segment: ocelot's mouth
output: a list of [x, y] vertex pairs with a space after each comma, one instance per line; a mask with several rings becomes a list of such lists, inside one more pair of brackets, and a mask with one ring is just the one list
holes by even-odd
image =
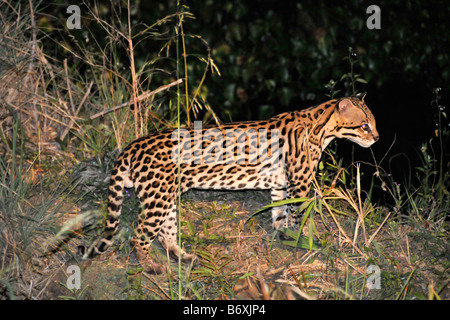
[[362, 147], [367, 148], [373, 145], [378, 139], [378, 137], [370, 140], [366, 139], [359, 139], [349, 138], [349, 140], [361, 146]]

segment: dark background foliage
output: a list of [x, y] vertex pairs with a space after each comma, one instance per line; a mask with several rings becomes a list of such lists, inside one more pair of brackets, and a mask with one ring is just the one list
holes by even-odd
[[[338, 82], [334, 89], [339, 91], [336, 96], [353, 94], [349, 79], [340, 80], [350, 69], [347, 57], [351, 47], [356, 61], [354, 72], [368, 83], [356, 82], [356, 90], [368, 92], [366, 99], [376, 118], [381, 139], [372, 148], [378, 162], [386, 155], [384, 165], [394, 155], [405, 153], [406, 157], [396, 157], [390, 164], [400, 180], [410, 174], [418, 160], [418, 151], [422, 144], [435, 137], [437, 105], [433, 103], [433, 88], [442, 88], [441, 112], [448, 103], [448, 84], [450, 75], [449, 54], [450, 42], [449, 29], [450, 4], [446, 0], [426, 1], [325, 1], [223, 0], [192, 0], [182, 2], [181, 10], [193, 12], [195, 19], [186, 19], [184, 26], [189, 61], [205, 51], [206, 45], [195, 36], [201, 36], [208, 44], [211, 55], [222, 75], [208, 76], [204, 85], [207, 89], [207, 101], [224, 122], [267, 118], [278, 113], [318, 104], [328, 99], [330, 79]], [[152, 81], [155, 85], [166, 77], [165, 73], [158, 74], [157, 70], [172, 70], [171, 76], [176, 77], [174, 59], [164, 55], [164, 51], [174, 50], [174, 46], [162, 47], [174, 34], [170, 23], [159, 26], [159, 36], [141, 40], [134, 53], [138, 67], [150, 59], [162, 58], [153, 67]], [[177, 11], [177, 1], [133, 1], [132, 18], [136, 32], [145, 28], [140, 22], [148, 25]], [[102, 47], [106, 38], [82, 5], [83, 29], [71, 31], [67, 42], [78, 41], [94, 52]], [[381, 29], [367, 29], [366, 22], [370, 15], [365, 12], [372, 3], [381, 7]], [[127, 5], [123, 1], [115, 3], [115, 10], [109, 2], [99, 2], [101, 17], [107, 20], [116, 10], [126, 23], [126, 14], [119, 9]], [[358, 159], [371, 160], [371, 153], [344, 142], [339, 148], [343, 154], [358, 153]], [[65, 9], [70, 3], [62, 1], [57, 5], [44, 5], [46, 11], [64, 21], [67, 16]], [[196, 82], [202, 76], [203, 66], [197, 63], [189, 66], [189, 81]], [[59, 35], [50, 20], [40, 19], [40, 25], [49, 24], [48, 33], [51, 40], [43, 43], [49, 47]], [[128, 70], [126, 52], [117, 48], [124, 71]], [[64, 58], [65, 53], [54, 44], [55, 57]], [[72, 63], [84, 66], [74, 57]], [[67, 29], [61, 34], [67, 37]], [[96, 39], [86, 43], [87, 38]]]

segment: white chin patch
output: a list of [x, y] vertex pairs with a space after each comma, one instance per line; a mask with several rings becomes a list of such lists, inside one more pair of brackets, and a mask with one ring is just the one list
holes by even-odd
[[372, 141], [367, 140], [363, 140], [349, 139], [350, 140], [355, 143], [361, 146], [362, 147], [367, 148], [371, 146], [375, 141], [371, 140]]

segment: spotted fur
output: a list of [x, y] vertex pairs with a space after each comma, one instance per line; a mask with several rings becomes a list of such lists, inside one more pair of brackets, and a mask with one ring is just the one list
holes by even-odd
[[[181, 255], [184, 260], [191, 260], [194, 256], [177, 247], [177, 211], [176, 202], [178, 191], [184, 192], [192, 188], [207, 189], [241, 190], [246, 189], [270, 189], [272, 201], [306, 196], [308, 192], [323, 150], [335, 138], [346, 138], [364, 147], [369, 147], [379, 139], [374, 117], [364, 102], [362, 95], [351, 97], [331, 100], [317, 106], [300, 111], [283, 113], [264, 121], [255, 121], [232, 123], [213, 128], [172, 129], [137, 139], [125, 148], [118, 158], [111, 175], [108, 203], [108, 219], [103, 237], [94, 249], [93, 253], [102, 253], [110, 246], [118, 226], [123, 199], [124, 188], [134, 188], [141, 205], [138, 223], [132, 243], [139, 261], [150, 271], [157, 273], [164, 271], [162, 266], [153, 264], [149, 255], [149, 250], [152, 242], [156, 237], [165, 248], [175, 256]], [[272, 209], [273, 228], [277, 228], [299, 222], [297, 217], [290, 217], [288, 208], [285, 206]]]

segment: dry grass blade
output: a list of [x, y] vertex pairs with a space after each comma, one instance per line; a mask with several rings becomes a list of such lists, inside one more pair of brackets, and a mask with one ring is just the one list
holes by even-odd
[[[77, 117], [82, 107], [86, 101], [88, 97], [91, 92], [92, 87], [94, 83], [95, 82], [91, 81], [87, 90], [85, 93], [74, 114]], [[69, 132], [75, 122], [75, 120], [73, 119], [71, 119], [67, 127], [61, 136], [61, 140], [64, 140], [66, 136]]]
[[[344, 237], [347, 243], [351, 244], [354, 249], [360, 254], [366, 258], [367, 258], [367, 255], [358, 248], [354, 242], [350, 238], [340, 224], [336, 218], [331, 208], [328, 204], [326, 198], [327, 200], [327, 198], [322, 191], [318, 184], [317, 180], [314, 177], [313, 183], [315, 190], [321, 199], [326, 208], [328, 212], [332, 218], [336, 226], [338, 227], [339, 231]], [[333, 188], [332, 190], [336, 195], [338, 199], [342, 199], [347, 201], [349, 200], [339, 189]], [[350, 201], [350, 205], [354, 202]]]
[[389, 212], [383, 221], [377, 229], [372, 235], [367, 242], [367, 246], [370, 246], [372, 242], [380, 231], [384, 225], [391, 215], [391, 212]]

